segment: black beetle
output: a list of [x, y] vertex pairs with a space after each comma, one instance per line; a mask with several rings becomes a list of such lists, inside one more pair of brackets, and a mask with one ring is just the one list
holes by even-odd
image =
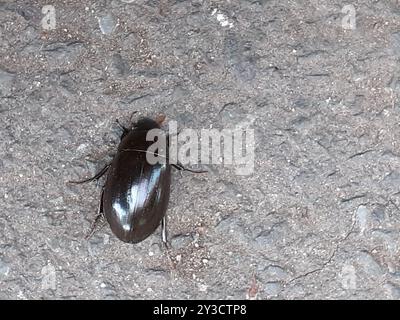
[[166, 116], [161, 116], [154, 120], [147, 118], [143, 118], [138, 121], [129, 129], [122, 126], [123, 132], [116, 154], [111, 163], [105, 167], [93, 177], [80, 181], [69, 181], [78, 184], [97, 180], [107, 172], [106, 182], [102, 189], [98, 214], [92, 226], [90, 236], [93, 232], [99, 218], [105, 217], [113, 232], [120, 240], [130, 243], [137, 243], [145, 239], [153, 233], [161, 222], [162, 228], [162, 240], [167, 245], [166, 228], [166, 212], [168, 205], [170, 193], [171, 173], [171, 165], [180, 170], [186, 170], [191, 172], [200, 173], [206, 171], [196, 171], [185, 168], [180, 164], [170, 164], [168, 160], [163, 163], [149, 164], [146, 158], [146, 153], [149, 147], [155, 141], [146, 141], [146, 136], [149, 130], [159, 129]]

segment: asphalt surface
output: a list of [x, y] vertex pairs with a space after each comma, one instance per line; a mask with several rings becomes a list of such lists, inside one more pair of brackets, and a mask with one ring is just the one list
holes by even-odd
[[[289, 299], [400, 299], [399, 231], [400, 227], [400, 103], [400, 9], [398, 1], [361, 0], [354, 3], [356, 25], [351, 24], [351, 9], [342, 11], [348, 1], [203, 0], [65, 1], [6, 1], [0, 4], [0, 298], [5, 299]], [[133, 110], [150, 117], [163, 114], [183, 128], [228, 128], [239, 124], [255, 130], [255, 171], [249, 176], [236, 176], [234, 168], [206, 164], [208, 174], [174, 173], [170, 204], [168, 210], [171, 250], [165, 251], [160, 240], [160, 230], [136, 246], [119, 241], [106, 225], [89, 240], [85, 239], [98, 206], [101, 182], [79, 186], [71, 185], [66, 181], [92, 175], [111, 159], [121, 133], [114, 119], [128, 124]], [[53, 5], [55, 17], [43, 20], [45, 5]]]

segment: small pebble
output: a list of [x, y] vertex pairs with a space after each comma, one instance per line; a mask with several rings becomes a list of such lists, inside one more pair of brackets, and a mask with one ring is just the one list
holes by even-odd
[[103, 241], [104, 245], [108, 244], [110, 239], [110, 236], [108, 234], [104, 234], [104, 238]]
[[9, 274], [10, 268], [6, 263], [1, 260], [0, 261], [0, 276], [7, 276]]
[[110, 14], [108, 14], [100, 18], [98, 18], [99, 24], [100, 29], [103, 34], [111, 34], [113, 31], [116, 25], [113, 16]]
[[208, 290], [208, 286], [204, 284], [198, 284], [198, 287], [199, 291], [204, 292], [206, 292]]
[[366, 230], [368, 222], [369, 212], [368, 208], [365, 206], [362, 205], [357, 208], [356, 215], [357, 220], [360, 230], [361, 234], [362, 233]]

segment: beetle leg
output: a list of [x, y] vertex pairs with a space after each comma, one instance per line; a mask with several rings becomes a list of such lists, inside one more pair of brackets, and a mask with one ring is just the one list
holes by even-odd
[[166, 225], [167, 218], [165, 214], [161, 222], [161, 235], [162, 241], [166, 250], [166, 254], [170, 265], [172, 270], [176, 269], [175, 263], [171, 257], [169, 244], [167, 240], [167, 229]]
[[133, 123], [132, 119], [135, 114], [139, 112], [137, 111], [133, 111], [131, 115], [130, 116], [130, 123], [132, 124]]
[[118, 119], [116, 119], [116, 122], [121, 129], [123, 130], [123, 134], [121, 136], [121, 140], [132, 130], [133, 124], [132, 117], [139, 111], [133, 111], [131, 115], [130, 116], [130, 124], [131, 122], [130, 128], [128, 128], [124, 126], [120, 123]]
[[205, 173], [209, 171], [205, 170], [197, 170], [189, 169], [185, 167], [181, 164], [179, 162], [176, 164], [172, 164], [170, 165], [177, 169], [181, 171], [181, 170], [186, 171], [188, 171], [194, 173]]
[[127, 136], [125, 135], [129, 133], [130, 129], [124, 126], [120, 123], [118, 119], [116, 119], [116, 122], [118, 125], [123, 131], [122, 136], [121, 134], [121, 139], [122, 141], [123, 137]]
[[81, 184], [95, 180], [97, 180], [101, 178], [107, 171], [110, 166], [110, 164], [109, 164], [99, 171], [95, 176], [79, 181], [69, 181], [69, 183], [77, 184]]
[[[103, 215], [101, 214], [97, 214], [91, 225], [90, 229], [88, 233], [85, 237], [86, 240], [90, 239], [96, 231], [97, 226], [99, 222], [103, 217]], [[105, 223], [103, 223], [100, 229], [105, 226]]]
[[167, 249], [168, 249], [167, 233], [166, 220], [166, 216], [164, 216], [161, 222], [161, 235], [162, 241]]
[[[87, 240], [91, 238], [95, 232], [98, 225], [99, 221], [104, 219], [105, 221], [105, 217], [103, 211], [103, 202], [104, 188], [103, 186], [101, 193], [100, 201], [98, 211], [95, 218], [92, 223], [91, 226], [89, 233], [86, 235], [85, 239]], [[100, 229], [104, 227], [106, 223], [106, 221], [101, 225]]]

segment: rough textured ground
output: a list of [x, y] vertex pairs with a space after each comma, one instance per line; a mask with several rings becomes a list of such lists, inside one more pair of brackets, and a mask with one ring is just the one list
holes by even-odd
[[[354, 30], [344, 30], [342, 9], [349, 1], [208, 0], [60, 1], [6, 1], [0, 4], [0, 298], [119, 299], [123, 298], [320, 299], [400, 298], [400, 149], [400, 107], [398, 96], [400, 89], [400, 4], [394, 0], [383, 1], [359, 0], [355, 4], [357, 24]], [[84, 239], [97, 209], [100, 187], [93, 184], [78, 186], [67, 185], [68, 180], [91, 175], [108, 162], [118, 141], [119, 130], [114, 121], [117, 117], [127, 124], [133, 110], [149, 116], [163, 113], [183, 127], [200, 128], [220, 128], [245, 123], [256, 130], [256, 170], [252, 176], [236, 176], [232, 168], [213, 165], [205, 175], [175, 174], [169, 210], [170, 260], [160, 244], [159, 232], [137, 245], [123, 244], [105, 227], [88, 241]], [[56, 11], [56, 30], [42, 29], [42, 5], [53, 4]]]

